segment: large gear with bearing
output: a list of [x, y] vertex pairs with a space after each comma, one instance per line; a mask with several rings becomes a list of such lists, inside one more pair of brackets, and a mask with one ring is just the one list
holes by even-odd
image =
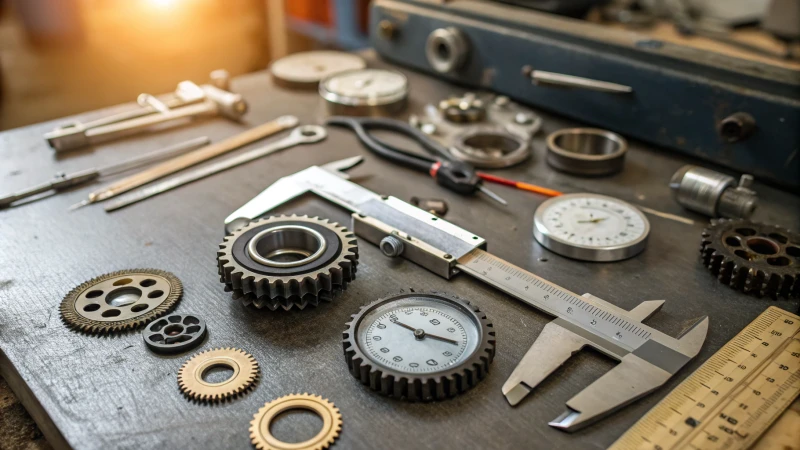
[[721, 219], [712, 222], [711, 226], [703, 231], [700, 253], [704, 264], [719, 280], [735, 289], [760, 297], [769, 297], [775, 299], [780, 296], [787, 298], [800, 297], [800, 235], [777, 226], [751, 222], [746, 220], [733, 220]]
[[132, 269], [105, 274], [85, 282], [71, 290], [65, 297], [60, 306], [61, 318], [68, 327], [89, 334], [102, 334], [137, 329], [171, 311], [181, 298], [183, 290], [181, 281], [173, 274], [165, 271], [153, 269]]
[[[284, 396], [267, 403], [255, 414], [250, 426], [250, 436], [252, 444], [259, 450], [323, 450], [332, 445], [342, 429], [342, 417], [338, 408], [334, 404], [320, 396], [305, 394], [292, 394]], [[323, 423], [322, 428], [315, 436], [308, 440], [296, 443], [290, 443], [279, 440], [272, 435], [270, 427], [275, 418], [283, 412], [298, 409], [302, 409], [310, 411], [318, 415]]]
[[[231, 348], [219, 348], [202, 352], [195, 355], [183, 364], [178, 373], [178, 384], [185, 396], [193, 400], [203, 402], [220, 402], [242, 395], [254, 387], [260, 376], [259, 367], [253, 356], [243, 350]], [[233, 374], [227, 379], [221, 382], [208, 382], [203, 378], [211, 368], [224, 367], [232, 370]]]
[[[485, 314], [476, 306], [465, 300], [446, 294], [435, 292], [412, 292], [382, 298], [362, 307], [347, 324], [343, 336], [344, 355], [350, 373], [363, 384], [384, 395], [410, 401], [434, 401], [453, 397], [472, 388], [487, 375], [495, 353], [496, 338], [493, 326]], [[413, 348], [407, 351], [404, 358], [387, 360], [393, 354], [385, 347], [378, 350], [387, 356], [382, 362], [377, 359], [370, 343], [376, 336], [369, 337], [369, 330], [379, 329], [383, 332], [389, 331], [394, 322], [408, 331], [412, 343], [415, 338], [423, 339], [436, 329], [422, 330], [400, 322], [397, 317], [405, 321], [417, 314], [422, 317], [423, 324], [435, 323], [431, 317], [452, 317], [459, 314], [464, 319], [464, 323], [455, 323], [453, 336], [464, 336], [464, 343], [470, 333], [459, 334], [459, 330], [470, 329], [476, 331], [471, 337], [471, 351], [463, 352], [463, 357], [428, 370], [420, 368], [420, 364], [411, 363], [409, 357], [418, 351]], [[456, 314], [436, 316], [433, 312], [437, 304], [446, 304]], [[385, 335], [378, 345], [385, 346], [395, 345], [397, 339]], [[440, 340], [448, 340], [440, 336], [430, 336]]]
[[355, 278], [358, 255], [356, 236], [346, 228], [317, 217], [293, 216], [275, 216], [254, 221], [225, 237], [217, 254], [219, 278], [233, 294], [234, 298], [240, 298], [245, 305], [251, 304], [257, 308], [267, 308], [274, 311], [279, 308], [286, 310], [296, 307], [302, 309], [309, 305], [316, 306], [321, 301], [330, 301], [343, 290]]

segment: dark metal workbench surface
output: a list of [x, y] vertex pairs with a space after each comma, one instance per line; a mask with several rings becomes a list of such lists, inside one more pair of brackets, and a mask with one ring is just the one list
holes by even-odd
[[[682, 210], [671, 198], [666, 185], [672, 173], [688, 160], [632, 142], [624, 173], [605, 179], [582, 179], [555, 173], [545, 164], [542, 133], [536, 141], [533, 160], [503, 174], [570, 192], [591, 191], [615, 196], [656, 209], [693, 218], [693, 226], [649, 215], [652, 229], [646, 252], [622, 263], [596, 264], [567, 260], [544, 249], [532, 239], [532, 212], [545, 198], [529, 193], [493, 186], [511, 205], [504, 209], [482, 198], [463, 198], [438, 188], [428, 177], [389, 164], [364, 151], [350, 132], [331, 128], [329, 138], [321, 144], [290, 149], [110, 214], [97, 205], [69, 213], [66, 209], [95, 187], [78, 189], [28, 205], [0, 211], [0, 340], [2, 372], [55, 447], [90, 448], [249, 448], [248, 426], [252, 416], [265, 402], [292, 392], [310, 392], [329, 398], [342, 410], [344, 425], [336, 449], [599, 448], [610, 444], [681, 380], [770, 304], [721, 286], [698, 261], [699, 235], [707, 219]], [[302, 311], [272, 312], [246, 309], [224, 292], [217, 273], [214, 254], [223, 235], [223, 218], [277, 179], [309, 166], [365, 153], [366, 163], [350, 172], [367, 188], [407, 200], [412, 196], [447, 198], [451, 207], [446, 219], [486, 238], [491, 252], [577, 293], [589, 292], [628, 310], [647, 299], [667, 299], [666, 306], [647, 323], [674, 336], [703, 314], [711, 316], [709, 334], [701, 354], [662, 389], [590, 427], [570, 435], [546, 425], [565, 409], [565, 401], [613, 366], [614, 362], [592, 351], [581, 352], [553, 374], [516, 408], [509, 407], [500, 388], [550, 318], [462, 274], [449, 282], [409, 262], [384, 258], [376, 247], [362, 241], [357, 280], [335, 302]], [[357, 382], [346, 370], [340, 341], [346, 320], [361, 306], [381, 296], [408, 288], [446, 291], [474, 301], [493, 321], [497, 334], [497, 355], [487, 379], [471, 391], [453, 400], [416, 405], [376, 395]], [[60, 320], [57, 306], [72, 287], [103, 273], [142, 266], [173, 271], [183, 282], [186, 292], [176, 311], [198, 313], [208, 322], [210, 337], [198, 350], [232, 346], [251, 352], [261, 366], [261, 382], [250, 395], [222, 405], [192, 404], [179, 393], [176, 377], [179, 367], [191, 354], [163, 358], [147, 350], [138, 332], [109, 337], [92, 337], [69, 331]], [[60, 121], [0, 133], [0, 191], [14, 190], [45, 180], [57, 171], [74, 172], [205, 133], [216, 141], [245, 129], [220, 118], [171, 131], [119, 141], [57, 158], [41, 137]], [[275, 88], [266, 72], [235, 79], [233, 88], [244, 95], [252, 108], [245, 121], [252, 126], [283, 114], [296, 114], [306, 123], [320, 120], [321, 106], [316, 93], [301, 93]], [[757, 184], [762, 203], [756, 219], [796, 229], [800, 226], [800, 197]], [[415, 73], [408, 73], [412, 88], [411, 111], [459, 89]], [[349, 225], [349, 214], [322, 200], [308, 196], [282, 208], [282, 212], [318, 215]], [[544, 133], [575, 124], [544, 114]], [[300, 420], [282, 432], [282, 436], [309, 437]], [[795, 312], [797, 300], [776, 303]]]

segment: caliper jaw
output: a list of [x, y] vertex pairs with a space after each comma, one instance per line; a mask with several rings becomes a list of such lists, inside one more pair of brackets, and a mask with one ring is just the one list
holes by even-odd
[[[678, 341], [678, 351], [659, 356], [660, 344], [655, 344], [644, 350], [646, 359], [637, 355], [638, 349], [633, 352], [611, 347], [559, 317], [547, 324], [536, 340], [503, 386], [502, 391], [511, 406], [516, 405], [539, 384], [574, 354], [587, 345], [621, 362], [620, 363], [566, 402], [567, 410], [548, 424], [571, 433], [608, 415], [663, 385], [673, 374], [698, 353], [707, 333], [708, 319], [703, 318], [686, 331]], [[631, 319], [641, 322], [655, 314], [663, 306], [664, 300], [644, 301], [625, 315]], [[617, 307], [589, 294], [583, 294], [595, 302], [602, 302], [613, 308]]]

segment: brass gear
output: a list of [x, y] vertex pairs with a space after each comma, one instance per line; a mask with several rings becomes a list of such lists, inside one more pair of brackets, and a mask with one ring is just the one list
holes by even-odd
[[105, 274], [85, 282], [71, 290], [61, 302], [60, 311], [62, 320], [68, 327], [89, 334], [102, 334], [136, 329], [169, 312], [179, 302], [183, 291], [182, 284], [176, 276], [169, 272], [153, 269], [130, 269]]
[[[253, 221], [225, 237], [217, 254], [219, 279], [233, 295], [247, 305], [252, 304], [257, 308], [267, 308], [274, 311], [279, 308], [286, 310], [296, 307], [302, 309], [309, 305], [316, 306], [321, 300], [330, 301], [354, 280], [358, 258], [358, 250], [356, 236], [346, 228], [317, 217], [281, 215]], [[288, 254], [301, 255], [304, 259], [297, 261], [279, 261], [280, 257]]]
[[[182, 392], [190, 399], [203, 402], [220, 402], [236, 397], [245, 393], [255, 386], [260, 376], [259, 367], [253, 356], [242, 350], [231, 348], [217, 348], [198, 353], [183, 364], [178, 373], [178, 383]], [[213, 367], [227, 367], [233, 370], [234, 374], [226, 380], [218, 383], [209, 383], [203, 379], [203, 375]]]
[[[292, 394], [284, 396], [267, 403], [255, 414], [250, 426], [250, 436], [252, 444], [259, 450], [320, 450], [327, 449], [339, 435], [342, 427], [342, 417], [338, 408], [334, 404], [320, 396], [305, 394]], [[298, 443], [289, 443], [278, 440], [270, 433], [270, 427], [275, 418], [285, 410], [304, 409], [315, 413], [323, 420], [323, 426], [317, 435], [306, 441]]]

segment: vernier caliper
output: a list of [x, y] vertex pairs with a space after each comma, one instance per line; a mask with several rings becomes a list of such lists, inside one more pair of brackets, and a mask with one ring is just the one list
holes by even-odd
[[621, 363], [568, 401], [566, 411], [549, 425], [572, 432], [605, 416], [661, 386], [699, 352], [706, 336], [709, 321], [705, 316], [677, 339], [669, 336], [641, 323], [661, 308], [663, 300], [645, 301], [629, 312], [589, 294], [580, 296], [509, 263], [487, 252], [485, 239], [394, 197], [381, 196], [348, 180], [343, 171], [361, 162], [362, 157], [354, 157], [320, 166], [314, 166], [278, 180], [226, 219], [226, 232], [230, 232], [288, 201], [307, 193], [314, 193], [353, 212], [353, 230], [357, 236], [377, 245], [389, 256], [401, 256], [447, 279], [462, 271], [556, 318], [547, 325], [501, 389], [510, 404], [515, 405], [573, 354], [588, 345]]

